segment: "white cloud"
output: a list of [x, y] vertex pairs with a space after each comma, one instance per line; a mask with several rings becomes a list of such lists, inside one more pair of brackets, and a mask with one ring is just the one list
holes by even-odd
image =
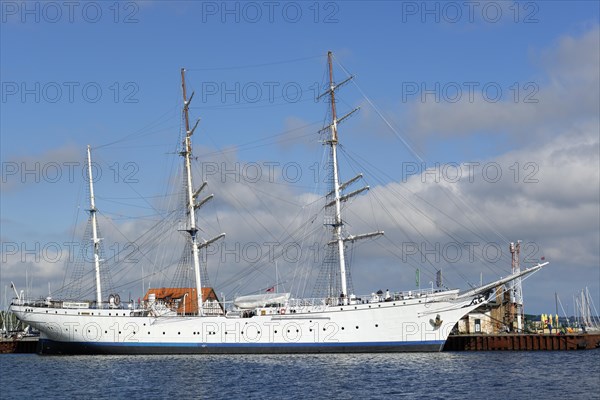
[[[509, 133], [522, 141], [538, 141], [558, 132], [551, 127], [567, 127], [577, 120], [597, 119], [600, 106], [600, 97], [597, 89], [600, 84], [600, 32], [597, 26], [579, 37], [565, 36], [559, 40], [557, 45], [534, 55], [536, 62], [542, 70], [541, 75], [529, 77], [518, 83], [519, 90], [518, 94], [513, 84], [507, 87], [497, 83], [502, 92], [502, 99], [495, 101], [495, 92], [491, 88], [487, 100], [482, 93], [483, 86], [490, 82], [479, 82], [472, 98], [468, 97], [469, 87], [462, 87], [462, 97], [456, 102], [443, 101], [435, 102], [433, 96], [418, 99], [407, 106], [408, 110], [405, 114], [405, 121], [412, 136], [448, 137], [481, 134]], [[442, 100], [453, 97], [448, 93]]]
[[2, 178], [0, 181], [0, 188], [3, 194], [20, 190], [31, 184], [44, 183], [66, 182], [70, 180], [79, 178], [83, 161], [82, 151], [73, 144], [65, 144], [60, 147], [51, 149], [41, 154], [33, 155], [15, 155], [7, 159], [2, 161]]

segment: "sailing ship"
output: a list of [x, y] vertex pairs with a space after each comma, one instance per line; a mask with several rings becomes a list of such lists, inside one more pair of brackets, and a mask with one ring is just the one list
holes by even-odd
[[196, 209], [211, 196], [199, 201], [205, 182], [197, 190], [194, 184], [191, 167], [192, 151], [192, 136], [198, 124], [190, 128], [188, 111], [193, 94], [188, 100], [186, 92], [185, 69], [181, 70], [185, 132], [182, 149], [187, 226], [185, 230], [191, 254], [191, 263], [195, 284], [194, 288], [161, 288], [148, 291], [143, 302], [122, 304], [118, 295], [110, 294], [107, 302], [103, 300], [99, 246], [90, 147], [87, 151], [89, 178], [91, 229], [95, 278], [96, 301], [48, 299], [31, 301], [17, 294], [10, 308], [20, 320], [38, 329], [41, 334], [38, 349], [39, 354], [180, 354], [203, 353], [319, 353], [441, 351], [448, 336], [460, 318], [489, 300], [494, 288], [539, 270], [548, 263], [541, 263], [485, 285], [466, 290], [433, 288], [390, 292], [359, 296], [351, 292], [347, 280], [346, 246], [361, 239], [382, 236], [381, 231], [358, 235], [347, 235], [342, 214], [342, 203], [368, 189], [363, 188], [347, 193], [347, 188], [361, 176], [342, 183], [338, 168], [338, 124], [355, 111], [337, 118], [335, 91], [351, 78], [337, 84], [333, 80], [332, 53], [328, 52], [328, 88], [321, 96], [327, 96], [331, 119], [324, 129], [330, 157], [331, 190], [325, 196], [327, 215], [324, 222], [333, 237], [327, 244], [335, 258], [337, 269], [332, 275], [336, 282], [326, 296], [318, 298], [296, 298], [290, 293], [266, 293], [238, 296], [229, 306], [224, 306], [212, 289], [203, 286], [199, 254], [201, 249], [224, 236], [220, 235], [210, 240], [200, 240], [196, 216]]

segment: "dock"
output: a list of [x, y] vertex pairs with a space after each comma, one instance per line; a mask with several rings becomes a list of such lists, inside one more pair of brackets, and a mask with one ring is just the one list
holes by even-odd
[[444, 346], [443, 351], [534, 351], [579, 350], [587, 350], [600, 348], [600, 334], [575, 334], [554, 335], [544, 334], [488, 334], [450, 335]]
[[24, 338], [13, 340], [15, 339], [6, 339], [0, 340], [0, 354], [19, 353], [35, 353], [37, 347], [38, 341], [38, 337], [24, 337]]

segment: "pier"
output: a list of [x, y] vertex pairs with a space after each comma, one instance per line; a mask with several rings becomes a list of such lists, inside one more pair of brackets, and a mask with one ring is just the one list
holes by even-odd
[[450, 335], [444, 346], [443, 351], [535, 351], [539, 350], [543, 351], [564, 350], [587, 350], [600, 348], [600, 334], [580, 334], [551, 335], [537, 334], [508, 334]]
[[15, 353], [35, 353], [37, 347], [38, 341], [38, 337], [25, 337], [20, 339], [6, 339], [0, 340], [0, 354]]

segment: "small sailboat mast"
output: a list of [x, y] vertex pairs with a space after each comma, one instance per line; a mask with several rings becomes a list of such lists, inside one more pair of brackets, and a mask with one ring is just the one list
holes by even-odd
[[92, 231], [93, 254], [95, 269], [96, 291], [96, 297], [97, 307], [101, 309], [102, 303], [102, 294], [100, 276], [100, 263], [99, 246], [100, 240], [98, 237], [97, 223], [95, 201], [92, 170], [91, 157], [91, 148], [89, 144], [87, 147], [87, 162], [90, 197], [90, 207], [89, 211], [91, 216]]
[[199, 194], [200, 190], [193, 192], [193, 182], [191, 168], [191, 160], [192, 148], [191, 137], [198, 125], [199, 119], [196, 123], [194, 127], [190, 129], [188, 109], [192, 98], [193, 98], [193, 93], [189, 100], [187, 98], [185, 82], [185, 69], [181, 68], [182, 92], [184, 105], [183, 107], [186, 133], [183, 144], [183, 148], [180, 154], [184, 157], [185, 180], [187, 203], [187, 208], [189, 220], [187, 232], [189, 233], [191, 242], [193, 266], [195, 278], [198, 310], [198, 315], [202, 315], [202, 291], [199, 256], [198, 239], [197, 237], [198, 229], [196, 225], [195, 210], [200, 206], [195, 204], [195, 197]]

